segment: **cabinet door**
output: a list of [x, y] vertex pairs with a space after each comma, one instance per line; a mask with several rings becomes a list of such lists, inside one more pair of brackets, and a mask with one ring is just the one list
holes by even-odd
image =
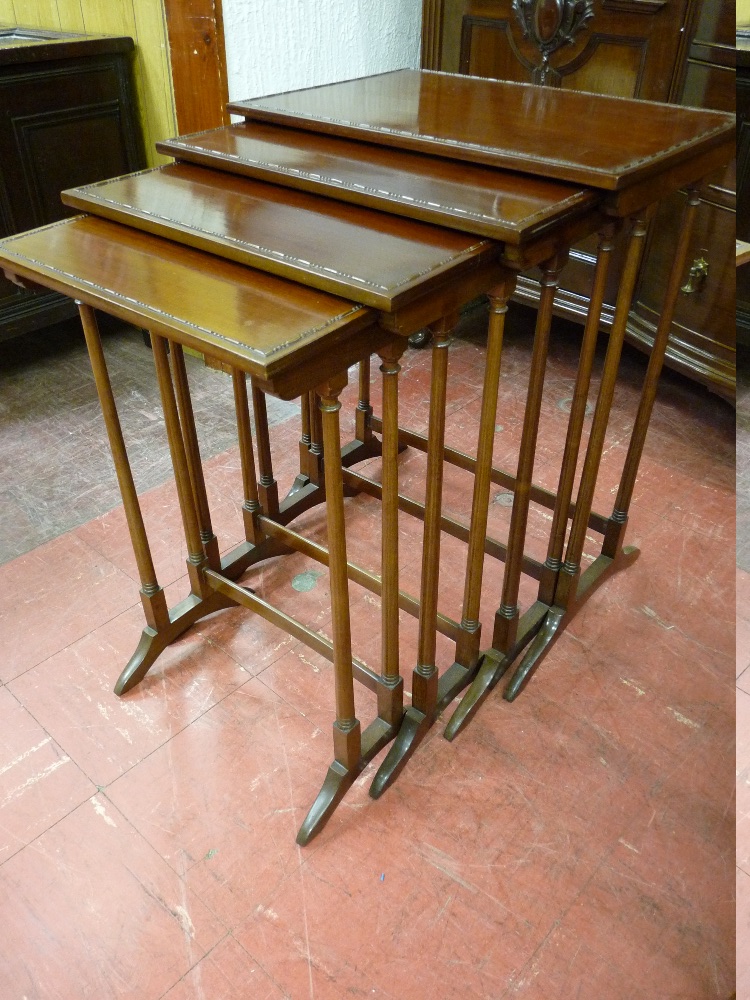
[[[692, 245], [692, 252], [676, 307], [669, 345], [671, 365], [727, 396], [733, 396], [735, 384], [735, 161], [706, 180], [701, 188], [701, 200]], [[679, 86], [679, 103], [733, 112], [736, 108], [734, 33], [734, 4], [710, 1], [702, 4]], [[661, 299], [671, 263], [671, 249], [675, 244], [678, 221], [685, 203], [685, 193], [677, 193], [660, 206], [652, 231], [629, 324], [630, 338], [639, 339], [647, 348], [651, 345]]]
[[436, 18], [440, 20], [439, 44], [430, 57], [439, 59], [439, 69], [521, 82], [532, 82], [622, 96], [658, 100], [669, 99], [673, 68], [678, 58], [687, 0], [581, 0], [576, 3], [563, 0], [436, 0], [427, 0], [425, 7], [425, 28]]
[[[142, 147], [127, 53], [86, 55], [85, 51], [77, 56], [31, 60], [27, 63], [10, 62], [0, 68], [0, 235], [4, 236], [56, 221], [74, 212], [61, 202], [59, 191], [137, 169], [143, 165]], [[73, 315], [76, 309], [69, 299], [50, 292], [22, 290], [0, 276], [0, 341]]]
[[[736, 237], [750, 243], [750, 34], [738, 39], [736, 95], [737, 105], [737, 212]], [[746, 346], [750, 346], [750, 265], [745, 265], [737, 269], [736, 284], [736, 329], [738, 342]]]

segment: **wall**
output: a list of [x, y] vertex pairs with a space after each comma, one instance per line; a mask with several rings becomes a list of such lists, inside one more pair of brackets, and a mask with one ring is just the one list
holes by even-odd
[[407, 66], [418, 68], [420, 51], [421, 0], [269, 0], [222, 0], [230, 100], [237, 100], [336, 81]]
[[736, 0], [736, 22], [738, 27], [746, 27], [750, 26], [750, 0]]
[[151, 164], [164, 161], [153, 150], [155, 141], [177, 134], [162, 0], [0, 0], [0, 23], [92, 34], [125, 35], [133, 38], [136, 45], [134, 72], [147, 157]]

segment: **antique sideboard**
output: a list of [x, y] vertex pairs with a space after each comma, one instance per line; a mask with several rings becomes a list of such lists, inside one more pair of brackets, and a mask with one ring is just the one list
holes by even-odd
[[[501, 79], [731, 111], [735, 109], [735, 4], [722, 0], [431, 0], [423, 0], [423, 67]], [[701, 190], [701, 205], [667, 349], [666, 363], [729, 399], [734, 397], [735, 332], [734, 289], [735, 170], [731, 163], [706, 180]], [[651, 348], [658, 312], [658, 295], [668, 272], [684, 195], [683, 191], [667, 198], [653, 222], [628, 322], [626, 340], [644, 350]], [[555, 306], [559, 313], [578, 320], [585, 314], [594, 255], [590, 240], [572, 248], [572, 261]], [[531, 276], [521, 277], [516, 298], [532, 304], [538, 300], [538, 286]], [[603, 330], [611, 325], [616, 288], [610, 284], [601, 318]], [[587, 122], [576, 123], [583, 144], [586, 140]]]
[[[92, 36], [0, 25], [0, 235], [4, 236], [56, 220], [70, 214], [59, 198], [61, 189], [137, 169], [145, 163], [131, 63], [134, 46], [131, 38]], [[75, 314], [68, 298], [52, 292], [22, 290], [0, 276], [0, 341], [46, 326]]]

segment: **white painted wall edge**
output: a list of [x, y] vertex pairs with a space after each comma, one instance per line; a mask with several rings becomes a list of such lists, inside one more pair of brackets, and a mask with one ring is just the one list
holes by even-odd
[[419, 68], [422, 0], [223, 0], [223, 15], [226, 47], [229, 100], [241, 100], [383, 72], [404, 67]]

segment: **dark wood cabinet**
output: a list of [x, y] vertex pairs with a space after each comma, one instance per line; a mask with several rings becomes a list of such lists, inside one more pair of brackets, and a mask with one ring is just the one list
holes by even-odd
[[[427, 68], [711, 108], [735, 110], [735, 4], [719, 0], [437, 0], [423, 0], [423, 64]], [[730, 399], [735, 393], [734, 253], [735, 219], [735, 165], [703, 186], [700, 218], [671, 333], [666, 363]], [[662, 208], [653, 222], [628, 325], [628, 341], [646, 350], [651, 348], [661, 297], [674, 248], [684, 194], [678, 193]], [[573, 248], [557, 301], [558, 313], [582, 320], [588, 305], [586, 290], [591, 287], [596, 242], [590, 240]], [[520, 279], [517, 298], [535, 305], [538, 300], [538, 284], [532, 274]], [[608, 288], [601, 324], [605, 331], [612, 323], [617, 286], [615, 270]], [[586, 144], [587, 122], [580, 122], [581, 144]]]
[[[145, 164], [131, 71], [132, 39], [73, 35], [33, 29], [0, 26], [0, 236], [57, 221], [72, 212], [60, 200], [60, 190], [142, 168]], [[73, 314], [75, 306], [67, 299], [53, 293], [24, 291], [0, 276], [0, 341], [49, 324]]]
[[[737, 79], [736, 84], [737, 116], [737, 238], [750, 243], [750, 31], [737, 35], [736, 42]], [[737, 269], [736, 286], [736, 330], [738, 342], [750, 348], [750, 274], [746, 265]]]

